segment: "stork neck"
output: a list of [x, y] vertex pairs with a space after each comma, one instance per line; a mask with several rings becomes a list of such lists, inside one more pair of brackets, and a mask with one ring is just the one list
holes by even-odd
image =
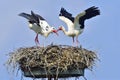
[[66, 28], [62, 29], [63, 33], [66, 35], [68, 35], [68, 31], [67, 31], [64, 29]]

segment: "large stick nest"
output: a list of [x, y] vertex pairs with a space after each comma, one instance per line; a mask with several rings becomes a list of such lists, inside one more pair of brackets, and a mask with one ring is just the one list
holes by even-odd
[[59, 71], [57, 72], [61, 72], [69, 70], [81, 69], [90, 68], [90, 69], [94, 66], [95, 62], [96, 58], [97, 60], [97, 54], [96, 56], [95, 52], [85, 49], [81, 47], [75, 47], [63, 45], [50, 45], [46, 47], [34, 47], [20, 48], [15, 51], [10, 53], [10, 57], [7, 62], [7, 63], [10, 67], [10, 64], [14, 69], [19, 68], [23, 71], [23, 72], [28, 71], [31, 69], [39, 68], [39, 70], [43, 70], [43, 69], [47, 71], [49, 73]]

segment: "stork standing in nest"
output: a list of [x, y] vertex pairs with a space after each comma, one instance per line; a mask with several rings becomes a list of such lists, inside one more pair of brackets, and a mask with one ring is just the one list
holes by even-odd
[[64, 8], [61, 8], [59, 16], [59, 20], [60, 19], [67, 24], [68, 28], [68, 30], [67, 32], [63, 26], [59, 27], [58, 31], [61, 30], [65, 33], [64, 34], [68, 36], [73, 38], [73, 44], [74, 42], [74, 37], [76, 37], [76, 42], [78, 47], [79, 40], [78, 42], [78, 36], [83, 32], [85, 25], [84, 26], [85, 20], [89, 19], [98, 15], [100, 15], [100, 9], [99, 11], [98, 7], [93, 6], [89, 8], [80, 13], [75, 17], [73, 17], [71, 13], [67, 12]]
[[47, 36], [51, 33], [56, 33], [58, 36], [57, 32], [58, 31], [54, 29], [56, 28], [50, 26], [44, 18], [39, 15], [34, 13], [35, 12], [31, 11], [31, 14], [24, 13], [20, 13], [19, 16], [21, 16], [27, 19], [28, 19], [29, 24], [29, 28], [36, 32], [37, 33], [35, 38], [35, 42], [37, 46], [39, 44], [38, 35], [39, 34], [40, 34], [45, 37], [49, 37]]

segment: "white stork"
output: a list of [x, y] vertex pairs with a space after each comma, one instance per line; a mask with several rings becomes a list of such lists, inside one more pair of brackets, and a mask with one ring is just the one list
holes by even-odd
[[57, 34], [58, 36], [57, 32], [58, 31], [54, 29], [56, 28], [50, 26], [46, 21], [44, 18], [37, 14], [36, 14], [32, 11], [31, 10], [31, 14], [24, 13], [20, 13], [19, 16], [21, 16], [27, 19], [28, 19], [29, 24], [29, 28], [36, 32], [37, 34], [35, 38], [35, 42], [37, 46], [38, 43], [39, 45], [38, 34], [40, 34], [45, 37], [48, 37], [49, 34], [53, 32]]
[[86, 19], [89, 19], [98, 15], [100, 15], [100, 9], [99, 11], [98, 7], [93, 6], [80, 13], [75, 17], [72, 17], [72, 14], [68, 12], [63, 8], [61, 8], [59, 16], [59, 20], [60, 19], [66, 23], [68, 27], [68, 31], [67, 32], [63, 26], [61, 26], [58, 30], [58, 31], [61, 30], [65, 33], [64, 34], [68, 36], [73, 38], [73, 44], [74, 42], [74, 37], [76, 37], [77, 47], [79, 42], [78, 40], [78, 36], [83, 32], [84, 28], [84, 24]]

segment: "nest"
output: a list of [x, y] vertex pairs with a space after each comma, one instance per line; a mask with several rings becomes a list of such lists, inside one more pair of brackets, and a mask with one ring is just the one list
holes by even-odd
[[34, 47], [20, 48], [15, 51], [10, 53], [10, 57], [7, 62], [7, 65], [11, 65], [14, 69], [19, 68], [24, 74], [24, 76], [28, 77], [41, 78], [45, 78], [49, 76], [57, 76], [59, 78], [68, 77], [72, 77], [83, 76], [84, 74], [84, 69], [88, 68], [92, 69], [95, 63], [96, 58], [97, 60], [97, 55], [92, 51], [90, 51], [81, 47], [75, 47], [64, 45], [50, 45], [46, 47]]

